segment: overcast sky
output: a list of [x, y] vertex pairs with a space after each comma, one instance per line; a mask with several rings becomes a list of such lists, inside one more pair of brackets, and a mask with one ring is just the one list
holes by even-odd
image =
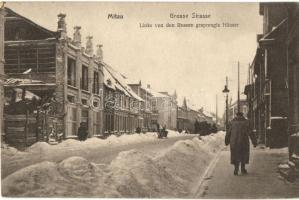
[[[225, 82], [225, 76], [229, 75], [229, 87], [234, 101], [237, 95], [237, 63], [239, 59], [241, 66], [241, 81], [242, 91], [247, 81], [248, 64], [252, 62], [256, 49], [256, 34], [262, 33], [262, 18], [258, 13], [258, 3], [117, 3], [113, 2], [107, 3], [100, 3], [96, 2], [86, 3], [77, 2], [73, 3], [67, 2], [39, 3], [9, 2], [5, 5], [12, 9], [39, 24], [51, 30], [57, 30], [57, 14], [66, 13], [66, 17], [68, 36], [72, 37], [74, 25], [82, 26], [81, 32], [84, 46], [86, 35], [92, 35], [94, 39], [94, 44], [103, 44], [104, 60], [127, 77], [133, 80], [142, 80], [143, 85], [150, 84], [156, 91], [167, 91], [172, 94], [175, 89], [181, 98], [185, 96], [194, 104], [199, 107], [203, 106], [208, 111], [215, 111], [215, 97], [218, 93], [218, 101], [219, 113], [222, 114], [224, 109], [224, 98], [222, 92]], [[176, 28], [140, 28], [139, 23], [168, 23], [220, 23], [226, 22], [239, 24], [239, 28], [210, 28], [206, 29]], [[194, 19], [190, 18], [192, 12], [207, 14], [211, 15], [210, 19]], [[169, 18], [170, 13], [181, 14], [190, 14], [188, 19], [173, 19]], [[120, 20], [107, 18], [109, 13], [123, 14], [124, 19]]]

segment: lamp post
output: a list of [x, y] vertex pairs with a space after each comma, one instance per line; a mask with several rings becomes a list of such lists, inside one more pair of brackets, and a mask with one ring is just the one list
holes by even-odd
[[226, 115], [225, 120], [226, 118], [225, 126], [226, 132], [228, 128], [228, 95], [229, 91], [228, 86], [228, 79], [226, 76], [226, 85], [224, 87], [223, 91], [222, 91], [224, 94], [226, 98]]

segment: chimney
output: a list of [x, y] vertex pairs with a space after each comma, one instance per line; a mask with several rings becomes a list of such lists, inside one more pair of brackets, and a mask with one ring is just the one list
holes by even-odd
[[97, 44], [97, 49], [96, 56], [97, 60], [102, 61], [103, 61], [103, 48], [102, 50], [103, 45], [99, 44], [98, 46]]
[[66, 29], [66, 25], [65, 20], [66, 14], [64, 14], [60, 13], [59, 15], [58, 13], [58, 27], [57, 31], [60, 32], [60, 38], [65, 39], [66, 39], [66, 31], [67, 33]]
[[81, 35], [80, 31], [81, 27], [79, 26], [75, 26], [74, 29], [73, 39], [74, 45], [80, 48], [81, 48]]
[[85, 53], [92, 56], [93, 54], [93, 46], [92, 41], [93, 37], [91, 36], [89, 36], [85, 39], [87, 39], [86, 46], [86, 48]]

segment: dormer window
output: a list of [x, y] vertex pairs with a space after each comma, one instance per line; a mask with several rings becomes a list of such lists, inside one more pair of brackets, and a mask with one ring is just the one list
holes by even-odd
[[112, 84], [112, 83], [110, 79], [107, 79], [107, 83], [110, 87]]

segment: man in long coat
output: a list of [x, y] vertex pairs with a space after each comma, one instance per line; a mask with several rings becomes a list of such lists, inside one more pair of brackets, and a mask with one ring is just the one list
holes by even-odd
[[84, 141], [86, 140], [88, 135], [88, 131], [86, 123], [82, 122], [81, 121], [80, 126], [78, 129], [78, 138], [80, 141]]
[[234, 175], [238, 175], [240, 162], [241, 164], [241, 173], [246, 175], [247, 171], [244, 165], [249, 163], [249, 149], [250, 151], [249, 138], [249, 136], [254, 146], [255, 148], [257, 144], [257, 143], [255, 135], [250, 131], [249, 122], [248, 120], [244, 118], [243, 113], [239, 112], [238, 112], [236, 117], [232, 120], [228, 129], [228, 131], [225, 137], [225, 144], [228, 145], [230, 144], [231, 158], [231, 162], [235, 167], [234, 171]]

